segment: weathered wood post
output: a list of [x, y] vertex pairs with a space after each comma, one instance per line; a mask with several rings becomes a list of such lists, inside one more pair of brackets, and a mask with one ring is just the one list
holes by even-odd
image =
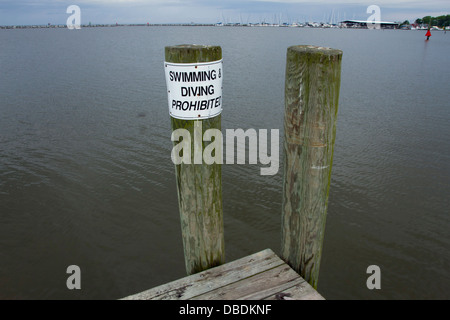
[[328, 48], [309, 46], [291, 46], [287, 51], [286, 80], [285, 84], [284, 153], [284, 167], [281, 240], [282, 244], [281, 254], [283, 259], [307, 281], [316, 289], [317, 285], [326, 217], [327, 203], [330, 184], [338, 107], [342, 51]]
[[[186, 269], [189, 275], [224, 263], [224, 245], [221, 166], [222, 160], [221, 118], [222, 102], [222, 49], [218, 46], [184, 45], [165, 47], [165, 68], [169, 107], [173, 133], [174, 148], [172, 152], [172, 159], [175, 164], [176, 177]], [[204, 152], [209, 160], [203, 158]]]

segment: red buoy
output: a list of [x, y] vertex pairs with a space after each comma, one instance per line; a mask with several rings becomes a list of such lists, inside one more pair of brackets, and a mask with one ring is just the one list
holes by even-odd
[[428, 38], [425, 40], [429, 40], [429, 38], [431, 35], [431, 33], [429, 29], [428, 28], [426, 35], [424, 35]]

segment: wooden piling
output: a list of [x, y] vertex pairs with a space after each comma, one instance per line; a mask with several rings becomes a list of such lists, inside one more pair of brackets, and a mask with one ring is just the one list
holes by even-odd
[[[208, 143], [203, 141], [203, 135], [207, 129], [221, 129], [221, 114], [211, 118], [199, 120], [187, 120], [171, 117], [172, 130], [181, 129], [187, 129], [192, 137], [191, 156], [190, 164], [183, 163], [175, 165], [178, 199], [185, 259], [187, 274], [190, 275], [224, 263], [224, 241], [222, 195], [221, 163], [206, 164], [202, 161], [198, 162], [198, 150], [202, 154]], [[217, 61], [222, 59], [222, 51], [220, 46], [186, 45], [165, 47], [165, 61], [173, 63], [200, 63]]]
[[316, 289], [317, 285], [326, 218], [327, 203], [330, 184], [339, 96], [342, 51], [328, 48], [309, 46], [293, 46], [288, 48], [287, 57], [285, 90], [284, 147], [284, 168], [281, 241], [282, 242], [281, 257], [308, 282]]

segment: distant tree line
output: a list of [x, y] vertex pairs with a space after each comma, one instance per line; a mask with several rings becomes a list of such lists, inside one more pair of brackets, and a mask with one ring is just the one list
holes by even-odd
[[416, 19], [415, 23], [420, 24], [427, 24], [431, 26], [437, 26], [442, 28], [442, 27], [446, 26], [450, 26], [450, 15], [444, 15], [436, 17], [426, 16], [421, 19]]

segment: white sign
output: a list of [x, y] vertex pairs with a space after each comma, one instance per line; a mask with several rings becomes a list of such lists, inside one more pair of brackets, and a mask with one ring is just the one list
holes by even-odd
[[168, 93], [168, 102], [170, 115], [175, 118], [188, 120], [212, 118], [220, 114], [222, 110], [222, 92], [223, 64], [222, 60], [204, 63], [175, 63], [165, 62], [165, 74]]

